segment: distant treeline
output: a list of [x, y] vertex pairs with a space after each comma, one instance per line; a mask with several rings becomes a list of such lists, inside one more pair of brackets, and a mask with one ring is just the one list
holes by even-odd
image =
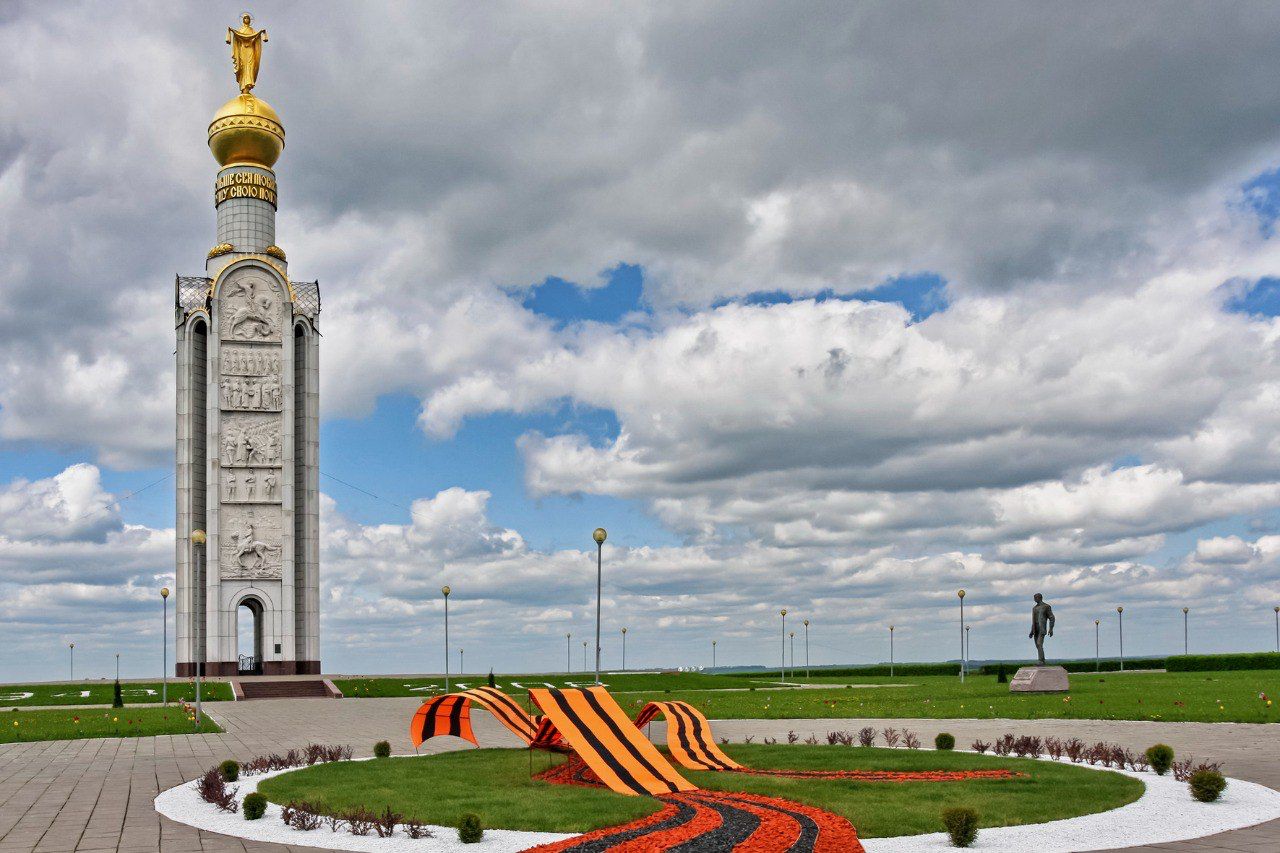
[[[1163, 657], [1143, 657], [1125, 658], [1125, 670], [1141, 670], [1162, 669], [1172, 672], [1280, 669], [1280, 654], [1270, 652], [1209, 655], [1186, 655]], [[860, 666], [834, 666], [810, 667], [810, 673], [820, 676], [909, 676], [958, 675], [959, 662], [954, 661], [942, 663], [901, 663], [893, 665], [879, 664]], [[1052, 660], [1050, 665], [1063, 667], [1069, 672], [1119, 671], [1119, 658], [1089, 658], [1064, 661]], [[1034, 661], [1018, 661], [970, 663], [970, 674], [996, 675], [1002, 665], [1010, 676], [1018, 667], [1034, 665]], [[756, 675], [781, 679], [781, 671], [760, 667], [720, 669], [719, 672]], [[804, 666], [787, 670], [787, 676], [792, 679], [804, 671]]]

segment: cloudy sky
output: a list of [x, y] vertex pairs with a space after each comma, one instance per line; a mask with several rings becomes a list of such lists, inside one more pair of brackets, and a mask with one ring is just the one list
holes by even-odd
[[[287, 124], [278, 233], [296, 277], [322, 283], [323, 661], [328, 672], [439, 670], [441, 584], [455, 588], [451, 625], [472, 669], [545, 670], [564, 666], [564, 634], [586, 639], [594, 612], [594, 526], [606, 526], [605, 665], [618, 665], [618, 628], [626, 625], [630, 665], [708, 665], [712, 638], [721, 664], [777, 662], [780, 607], [810, 621], [814, 663], [883, 661], [894, 622], [899, 660], [957, 656], [956, 588], [966, 588], [974, 658], [1026, 655], [1029, 596], [1043, 590], [1060, 616], [1053, 655], [1092, 655], [1094, 618], [1101, 618], [1103, 653], [1116, 651], [1115, 606], [1125, 605], [1127, 654], [1180, 651], [1182, 606], [1191, 606], [1193, 652], [1270, 649], [1280, 589], [1280, 274], [1280, 9], [1273, 4], [738, 3], [259, 3], [251, 10], [270, 35], [258, 88]], [[0, 680], [61, 676], [73, 640], [80, 674], [106, 675], [118, 650], [130, 676], [159, 672], [160, 586], [173, 580], [173, 274], [200, 274], [214, 231], [205, 125], [235, 89], [223, 35], [240, 5], [153, 3], [5, 3], [0, 10], [0, 517]]]

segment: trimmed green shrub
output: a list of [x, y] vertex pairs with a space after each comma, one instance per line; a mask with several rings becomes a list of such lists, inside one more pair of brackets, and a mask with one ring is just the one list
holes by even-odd
[[117, 679], [114, 684], [114, 688], [112, 706], [114, 708], [123, 708], [124, 704], [121, 685]]
[[1166, 744], [1155, 744], [1146, 750], [1145, 755], [1153, 771], [1158, 775], [1165, 775], [1172, 766], [1175, 756], [1174, 750]]
[[389, 758], [391, 753], [391, 748], [388, 741], [383, 740], [375, 743], [373, 751], [376, 758]]
[[1271, 670], [1280, 669], [1280, 653], [1268, 652], [1264, 653], [1250, 653], [1211, 655], [1186, 655], [1169, 657], [1166, 661], [1166, 671], [1173, 672], [1251, 670]]
[[954, 847], [966, 848], [971, 846], [977, 838], [978, 832], [978, 815], [975, 810], [966, 807], [946, 808], [942, 813], [942, 821]]
[[1226, 778], [1220, 772], [1206, 769], [1198, 771], [1191, 776], [1188, 782], [1192, 796], [1197, 800], [1203, 802], [1212, 802], [1218, 799], [1227, 786]]
[[240, 767], [237, 761], [228, 759], [224, 761], [220, 764], [218, 769], [220, 774], [226, 782], [236, 782], [238, 779]]
[[496, 688], [496, 682], [493, 670], [491, 669], [488, 676], [488, 686], [492, 688]]
[[246, 820], [258, 820], [264, 816], [268, 801], [264, 794], [257, 792], [252, 792], [246, 796], [243, 802], [243, 815]]
[[479, 815], [472, 813], [465, 813], [461, 818], [458, 829], [459, 840], [463, 843], [468, 844], [481, 842], [484, 833]]
[[1000, 663], [997, 670], [996, 677], [997, 683], [1007, 683], [1008, 680], [1005, 665]]
[[939, 750], [949, 751], [954, 749], [955, 745], [955, 737], [949, 733], [944, 732], [938, 734], [935, 738], [935, 748]]

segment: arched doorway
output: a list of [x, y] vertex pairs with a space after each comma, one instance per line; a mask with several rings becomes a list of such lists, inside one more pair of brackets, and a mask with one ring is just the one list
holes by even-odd
[[264, 608], [262, 602], [255, 597], [250, 596], [242, 600], [236, 610], [236, 627], [238, 663], [238, 673], [242, 675], [260, 675], [263, 671], [263, 640], [264, 628], [263, 624]]

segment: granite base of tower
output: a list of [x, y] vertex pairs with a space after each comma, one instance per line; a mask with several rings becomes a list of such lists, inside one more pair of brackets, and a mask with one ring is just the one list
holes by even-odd
[[[320, 661], [268, 661], [263, 662], [262, 675], [319, 675], [322, 671]], [[234, 677], [241, 675], [238, 662], [234, 661], [217, 662], [209, 661], [204, 666], [202, 677]], [[179, 678], [193, 678], [196, 674], [196, 663], [181, 662], [176, 665], [175, 676]]]

